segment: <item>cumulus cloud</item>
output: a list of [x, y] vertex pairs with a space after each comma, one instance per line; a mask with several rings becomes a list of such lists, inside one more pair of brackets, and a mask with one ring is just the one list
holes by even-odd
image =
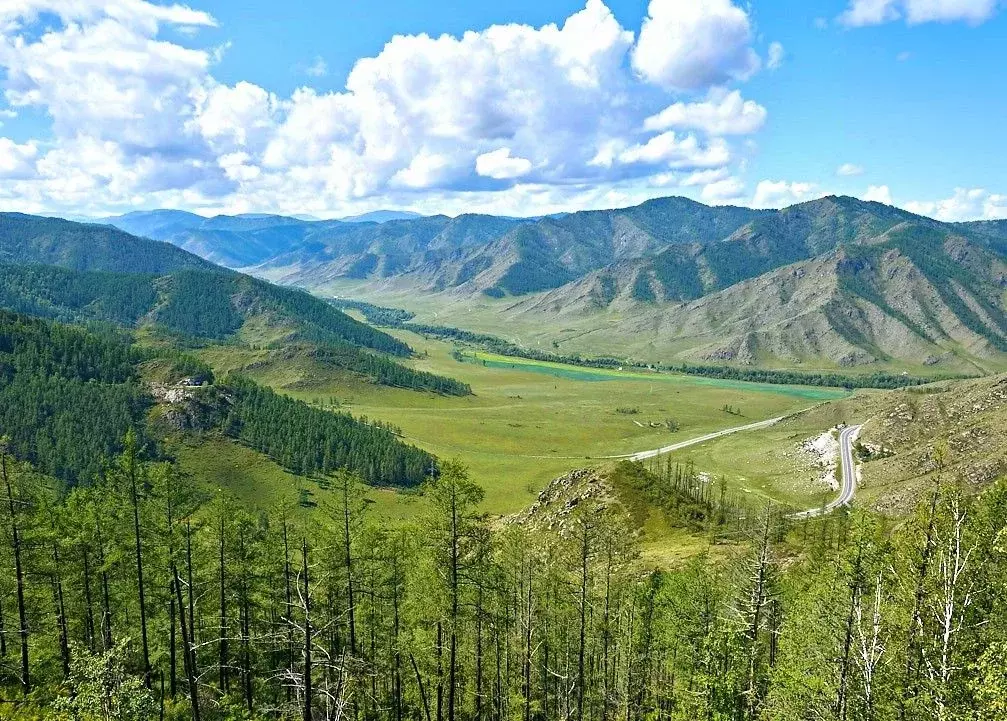
[[41, 14], [52, 14], [65, 23], [74, 22], [93, 22], [106, 18], [127, 27], [141, 28], [153, 33], [161, 23], [188, 27], [215, 26], [216, 22], [212, 15], [180, 4], [162, 5], [140, 0], [6, 0], [0, 8], [0, 27], [14, 27], [36, 20]]
[[885, 185], [876, 186], [872, 184], [867, 190], [863, 197], [864, 201], [872, 201], [882, 203], [888, 205], [893, 205], [893, 200], [889, 186]]
[[998, 9], [999, 0], [851, 0], [851, 3], [839, 19], [842, 24], [851, 27], [858, 27], [882, 24], [903, 19], [910, 25], [932, 22], [948, 22], [963, 21], [973, 25], [981, 24], [992, 17]]
[[767, 116], [766, 108], [753, 101], [743, 99], [739, 90], [728, 93], [719, 90], [712, 90], [706, 101], [688, 103], [680, 102], [670, 105], [659, 113], [649, 117], [644, 122], [644, 129], [651, 131], [664, 131], [672, 128], [695, 129], [701, 130], [711, 135], [747, 135], [759, 131], [765, 123]]
[[691, 135], [680, 137], [673, 131], [668, 131], [652, 138], [645, 143], [632, 146], [622, 151], [618, 157], [620, 162], [626, 164], [637, 164], [660, 165], [676, 169], [695, 169], [724, 167], [730, 160], [730, 152], [726, 143], [721, 139], [717, 139], [705, 145], [701, 144], [696, 137]]
[[1007, 195], [993, 193], [985, 189], [978, 188], [974, 189], [956, 188], [952, 196], [943, 200], [931, 201], [913, 201], [906, 204], [905, 209], [915, 213], [948, 222], [1001, 219], [1007, 218]]
[[510, 148], [504, 147], [481, 155], [476, 158], [476, 171], [479, 175], [495, 179], [511, 179], [520, 177], [528, 173], [532, 166], [532, 162], [524, 158], [512, 156]]
[[701, 195], [701, 199], [705, 202], [713, 205], [722, 204], [730, 202], [742, 202], [745, 190], [745, 184], [738, 178], [731, 177], [724, 179], [715, 181], [704, 186]]
[[752, 200], [752, 206], [758, 208], [780, 208], [820, 197], [824, 195], [815, 183], [764, 180], [759, 182]]
[[[223, 48], [198, 47], [198, 34], [185, 33], [183, 41], [165, 39], [164, 27], [185, 30], [215, 25], [212, 15], [184, 5], [131, 0], [9, 0], [0, 7], [0, 87], [10, 108], [40, 111], [52, 119], [46, 139], [8, 148], [0, 172], [17, 181], [0, 191], [0, 201], [36, 208], [109, 211], [137, 204], [322, 213], [366, 205], [435, 203], [465, 207], [493, 196], [513, 206], [551, 208], [565, 197], [572, 203], [641, 200], [673, 187], [702, 188], [706, 198], [731, 198], [741, 182], [732, 179], [751, 147], [731, 138], [758, 132], [766, 123], [767, 109], [722, 84], [746, 79], [759, 68], [749, 13], [729, 0], [653, 0], [639, 38], [620, 24], [602, 0], [591, 0], [562, 23], [537, 27], [509, 24], [453, 36], [394, 36], [376, 56], [357, 60], [340, 92], [323, 92], [304, 86], [283, 98], [251, 82], [221, 83], [212, 74]], [[770, 47], [769, 61], [783, 52]]]
[[851, 163], [844, 163], [838, 167], [837, 172], [838, 175], [846, 177], [861, 176], [864, 172], [864, 167]]
[[690, 0], [651, 0], [640, 34], [639, 40], [632, 53], [633, 66], [642, 77], [655, 84], [677, 90], [695, 90], [748, 78], [760, 68], [761, 60], [751, 47], [752, 29], [748, 13], [728, 0], [707, 0], [701, 3]]

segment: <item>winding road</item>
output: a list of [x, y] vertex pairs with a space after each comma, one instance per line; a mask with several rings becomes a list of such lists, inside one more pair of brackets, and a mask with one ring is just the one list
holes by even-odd
[[845, 426], [839, 433], [841, 476], [842, 485], [839, 496], [822, 508], [811, 509], [792, 515], [797, 519], [811, 518], [830, 513], [840, 507], [849, 505], [852, 501], [856, 490], [856, 465], [853, 453], [853, 445], [863, 425]]
[[[807, 519], [830, 513], [840, 507], [849, 505], [853, 500], [856, 489], [856, 465], [853, 452], [853, 445], [863, 425], [854, 425], [841, 428], [839, 435], [839, 449], [842, 485], [838, 497], [824, 506], [796, 513], [792, 517], [796, 519]], [[623, 459], [635, 461], [642, 461], [735, 433], [770, 427], [788, 416], [782, 416], [741, 426], [726, 429], [656, 449], [621, 455], [602, 457], [606, 459]]]

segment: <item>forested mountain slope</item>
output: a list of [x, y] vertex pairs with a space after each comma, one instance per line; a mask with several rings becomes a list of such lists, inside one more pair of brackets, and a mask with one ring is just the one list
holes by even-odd
[[[127, 432], [132, 430], [142, 444], [159, 442], [167, 429], [148, 423], [147, 411], [156, 403], [143, 374], [144, 365], [153, 362], [164, 367], [170, 381], [194, 373], [202, 380], [214, 380], [211, 370], [171, 349], [157, 350], [135, 346], [127, 334], [109, 330], [97, 331], [0, 311], [0, 437], [6, 438], [4, 451], [68, 485], [97, 483], [111, 457], [120, 451]], [[171, 402], [159, 399], [179, 413], [200, 405], [199, 420], [191, 425], [203, 431], [216, 429], [268, 455], [297, 474], [312, 475], [348, 468], [373, 485], [415, 486], [428, 476], [436, 461], [428, 454], [399, 441], [391, 430], [379, 424], [363, 422], [346, 414], [323, 411], [282, 396], [238, 376], [224, 379], [212, 387], [175, 389]]]
[[[438, 698], [444, 718], [588, 717], [800, 721], [811, 718], [921, 721], [944, 718], [994, 720], [1007, 700], [1003, 680], [1007, 577], [1000, 547], [1007, 515], [1007, 488], [1001, 480], [979, 491], [948, 468], [896, 524], [856, 509], [813, 520], [795, 520], [771, 506], [736, 506], [689, 468], [632, 464], [576, 471], [551, 483], [528, 512], [498, 523], [478, 510], [483, 491], [454, 463], [426, 485], [417, 519], [392, 528], [361, 500], [360, 482], [348, 473], [332, 477], [336, 499], [319, 522], [277, 508], [249, 509], [195, 484], [168, 460], [145, 457], [131, 438], [100, 483], [57, 495], [5, 453], [2, 555], [16, 571], [0, 575], [4, 618], [31, 633], [10, 633], [0, 683], [20, 718], [52, 718], [55, 705], [89, 717], [109, 699], [136, 711], [135, 718], [190, 718], [248, 718], [323, 718], [334, 704], [378, 721], [431, 718]], [[647, 554], [647, 532], [662, 527], [697, 545], [664, 563]], [[74, 692], [95, 687], [93, 668], [115, 672], [101, 694]]]
[[134, 236], [108, 226], [76, 223], [56, 218], [49, 218], [13, 213], [0, 213], [0, 262], [11, 264], [40, 264], [60, 266], [71, 270], [163, 274], [183, 269], [212, 269], [212, 264], [194, 255], [182, 251], [168, 244]]
[[261, 346], [300, 345], [320, 350], [327, 364], [385, 384], [457, 394], [469, 392], [461, 383], [416, 372], [392, 361], [388, 356], [407, 357], [413, 352], [406, 344], [339, 311], [330, 304], [304, 292], [278, 286], [213, 265], [170, 244], [131, 236], [113, 228], [13, 214], [0, 216], [0, 308], [68, 322], [104, 321], [132, 328], [143, 328], [171, 335], [176, 343], [199, 341], [250, 343]]

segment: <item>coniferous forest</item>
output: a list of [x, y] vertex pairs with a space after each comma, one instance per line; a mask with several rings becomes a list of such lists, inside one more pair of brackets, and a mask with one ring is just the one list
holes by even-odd
[[639, 558], [632, 531], [613, 509], [586, 502], [548, 530], [520, 523], [492, 524], [475, 510], [482, 494], [458, 464], [448, 463], [425, 485], [422, 512], [407, 526], [388, 528], [369, 516], [356, 475], [341, 471], [332, 476], [336, 500], [309, 518], [289, 507], [254, 513], [191, 485], [170, 462], [145, 460], [136, 435], [129, 432], [120, 453], [91, 484], [60, 491], [2, 449], [4, 564], [15, 571], [0, 578], [5, 707], [19, 718], [237, 719], [244, 718], [473, 720], [477, 719], [1000, 719], [1006, 702], [1004, 676], [1007, 579], [1001, 558], [1007, 486], [995, 486], [979, 497], [966, 495], [953, 478], [941, 476], [910, 519], [892, 529], [870, 516], [843, 514], [797, 525], [769, 508], [730, 520], [713, 513], [703, 527], [719, 541], [710, 552], [657, 571]]

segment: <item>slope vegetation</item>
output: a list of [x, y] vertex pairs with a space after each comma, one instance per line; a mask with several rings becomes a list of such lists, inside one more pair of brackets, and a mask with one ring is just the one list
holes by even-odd
[[[509, 340], [533, 338], [544, 347], [558, 342], [564, 351], [665, 362], [674, 360], [833, 368], [871, 364], [948, 373], [971, 373], [1002, 368], [1007, 360], [1004, 290], [1007, 285], [1007, 227], [1001, 222], [946, 224], [885, 205], [846, 197], [828, 197], [776, 211], [708, 206], [671, 196], [628, 208], [522, 220], [474, 215], [404, 219], [381, 223], [308, 222], [273, 216], [191, 219], [168, 213], [156, 224], [149, 218], [132, 219], [132, 226], [233, 265], [254, 265], [256, 275], [322, 292], [347, 292], [388, 304], [391, 298], [412, 310], [429, 310], [452, 325], [498, 334], [501, 326], [511, 326]], [[489, 310], [461, 320], [452, 316], [475, 307]], [[250, 253], [239, 259], [234, 247]]]
[[170, 336], [168, 343], [217, 342], [254, 344], [260, 346], [304, 346], [307, 352], [323, 356], [328, 364], [384, 384], [449, 393], [467, 393], [467, 388], [448, 379], [419, 374], [394, 362], [392, 357], [408, 357], [412, 352], [408, 345], [337, 310], [332, 305], [301, 291], [281, 287], [216, 266], [168, 243], [133, 237], [113, 228], [8, 213], [0, 218], [0, 308], [66, 322], [102, 321]]

